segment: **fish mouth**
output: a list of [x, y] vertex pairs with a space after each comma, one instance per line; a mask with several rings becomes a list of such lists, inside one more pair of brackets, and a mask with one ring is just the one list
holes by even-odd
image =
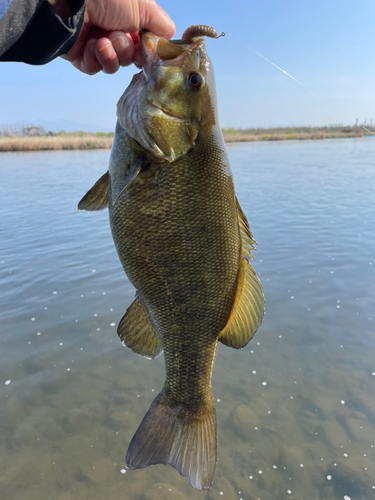
[[194, 41], [180, 40], [169, 40], [157, 36], [152, 33], [145, 30], [139, 30], [139, 38], [144, 62], [142, 68], [146, 77], [150, 76], [153, 65], [178, 66], [182, 67], [186, 56], [193, 50], [200, 46], [204, 42], [204, 38], [194, 39]]
[[142, 68], [145, 75], [149, 76], [150, 72], [149, 70], [153, 65], [158, 63], [159, 58], [157, 54], [157, 46], [159, 37], [155, 35], [150, 32], [144, 30], [140, 30], [139, 35], [140, 44], [142, 52], [143, 59], [143, 63]]

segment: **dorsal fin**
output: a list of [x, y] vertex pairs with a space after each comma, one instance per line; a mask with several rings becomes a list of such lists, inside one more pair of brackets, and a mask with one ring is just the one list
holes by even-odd
[[250, 251], [255, 249], [254, 246], [255, 242], [252, 237], [246, 217], [242, 211], [237, 199], [236, 200], [239, 227], [242, 244], [242, 257], [240, 263], [239, 275], [236, 294], [230, 316], [226, 325], [219, 335], [218, 340], [227, 346], [239, 349], [245, 346], [252, 338], [259, 326], [262, 320], [264, 312], [264, 299], [261, 284], [248, 260], [253, 259]]
[[238, 222], [240, 230], [240, 234], [242, 243], [242, 256], [253, 261], [254, 257], [250, 254], [251, 250], [256, 250], [255, 245], [257, 244], [253, 238], [247, 219], [245, 215], [242, 210], [237, 198], [236, 196], [236, 203]]
[[93, 211], [97, 211], [102, 210], [108, 207], [108, 188], [109, 172], [107, 171], [94, 185], [84, 196], [80, 201], [78, 205], [79, 210]]
[[152, 359], [159, 356], [163, 352], [161, 340], [155, 331], [147, 314], [137, 295], [135, 301], [130, 305], [118, 326], [117, 333], [123, 344], [130, 348], [136, 353], [149, 359]]

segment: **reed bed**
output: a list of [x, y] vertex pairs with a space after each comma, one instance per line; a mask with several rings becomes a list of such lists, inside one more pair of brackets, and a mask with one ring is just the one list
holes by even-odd
[[360, 137], [364, 135], [360, 132], [351, 132], [347, 133], [341, 132], [324, 132], [302, 133], [276, 134], [266, 134], [260, 135], [256, 134], [236, 133], [224, 133], [223, 134], [225, 142], [246, 142], [259, 141], [298, 140], [313, 140], [335, 138]]
[[[112, 145], [113, 137], [99, 137], [94, 135], [76, 136], [67, 135], [55, 137], [44, 136], [28, 137], [0, 137], [0, 152], [50, 150], [81, 150], [104, 149], [110, 149]], [[363, 135], [360, 131], [340, 132], [285, 133], [253, 134], [238, 132], [228, 132], [224, 131], [224, 140], [229, 143], [240, 142], [290, 140], [300, 140], [355, 137], [362, 137]]]
[[78, 136], [54, 137], [42, 136], [40, 137], [0, 137], [0, 151], [25, 151], [48, 150], [81, 150], [104, 149], [110, 149], [112, 145], [113, 137], [102, 137], [90, 136], [76, 137]]

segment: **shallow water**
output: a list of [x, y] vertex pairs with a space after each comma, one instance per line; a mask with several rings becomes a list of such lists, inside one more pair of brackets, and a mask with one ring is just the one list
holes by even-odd
[[259, 246], [254, 265], [262, 281], [266, 298], [266, 316], [254, 339], [240, 352], [220, 345], [212, 382], [218, 421], [218, 461], [212, 489], [206, 493], [196, 492], [172, 467], [156, 466], [137, 471], [125, 470], [123, 460], [129, 441], [164, 380], [163, 357], [150, 362], [120, 345], [115, 328], [135, 294], [123, 272], [113, 246], [106, 211], [92, 214], [76, 211], [77, 201], [107, 168], [109, 151], [18, 153], [0, 154], [0, 500], [127, 499], [131, 500], [204, 499], [282, 500], [287, 498], [304, 500], [375, 499], [375, 270], [374, 139], [356, 139], [294, 142], [267, 142], [229, 145], [229, 150], [238, 196]]

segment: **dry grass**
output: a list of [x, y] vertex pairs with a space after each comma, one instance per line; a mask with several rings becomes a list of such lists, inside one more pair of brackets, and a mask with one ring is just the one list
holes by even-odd
[[[74, 136], [52, 137], [0, 137], [0, 152], [19, 151], [56, 150], [81, 150], [104, 149], [110, 149], [112, 145], [113, 137], [98, 137], [94, 135], [86, 135], [82, 137]], [[346, 132], [327, 132], [295, 133], [281, 134], [276, 133], [264, 134], [253, 134], [238, 132], [232, 132], [228, 133], [224, 131], [224, 138], [225, 142], [245, 142], [271, 140], [298, 140], [336, 138], [357, 137], [362, 137], [362, 133], [358, 131]]]
[[260, 135], [241, 133], [223, 133], [225, 142], [241, 142], [262, 141], [266, 140], [270, 141], [279, 140], [312, 140], [321, 139], [338, 138], [357, 137], [361, 137], [364, 135], [360, 132], [352, 132], [348, 133], [338, 132], [323, 133], [325, 132], [301, 133], [279, 134], [268, 134]]
[[77, 150], [100, 149], [111, 149], [113, 138], [105, 137], [88, 136], [80, 137], [73, 137], [69, 136], [63, 137], [43, 137], [0, 137], [0, 151], [25, 151], [48, 150]]

